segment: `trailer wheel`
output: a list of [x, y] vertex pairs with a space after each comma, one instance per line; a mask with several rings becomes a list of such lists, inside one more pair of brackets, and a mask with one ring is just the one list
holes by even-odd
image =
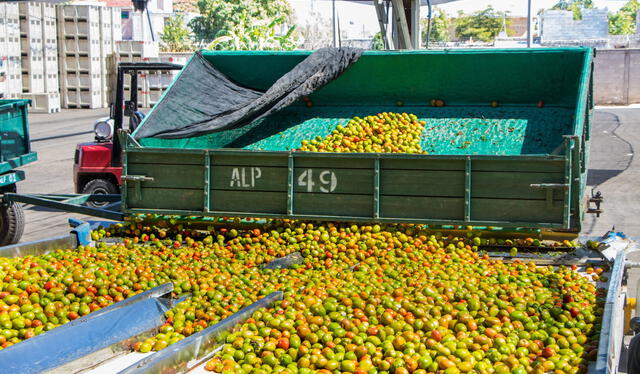
[[4, 246], [14, 244], [18, 242], [22, 236], [24, 229], [24, 224], [25, 222], [23, 208], [15, 202], [10, 202], [0, 208], [0, 246]]
[[[117, 188], [111, 181], [104, 179], [94, 179], [87, 183], [84, 187], [82, 191], [83, 194], [117, 194], [118, 192]], [[98, 208], [102, 207], [108, 204], [108, 202], [87, 202], [86, 205], [91, 207]]]

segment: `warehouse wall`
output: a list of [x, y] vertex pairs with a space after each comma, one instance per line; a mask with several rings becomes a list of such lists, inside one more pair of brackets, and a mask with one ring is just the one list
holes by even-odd
[[594, 70], [594, 100], [597, 105], [627, 105], [635, 103], [640, 103], [640, 49], [618, 49], [614, 50], [598, 50], [596, 54]]
[[541, 44], [546, 45], [587, 45], [595, 47], [599, 47], [606, 46], [609, 32], [608, 19], [608, 11], [605, 9], [582, 9], [582, 19], [578, 20], [573, 20], [573, 12], [561, 10], [547, 10], [542, 13], [541, 18]]

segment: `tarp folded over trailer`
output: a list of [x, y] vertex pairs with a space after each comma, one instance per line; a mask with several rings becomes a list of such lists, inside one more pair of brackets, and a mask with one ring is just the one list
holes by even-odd
[[228, 78], [203, 57], [198, 50], [163, 98], [150, 113], [134, 134], [135, 139], [152, 137], [167, 138], [187, 138], [245, 126], [291, 104], [302, 97], [310, 94], [332, 81], [353, 64], [361, 56], [362, 50], [351, 48], [322, 48], [313, 53], [278, 80], [264, 93], [239, 85]]

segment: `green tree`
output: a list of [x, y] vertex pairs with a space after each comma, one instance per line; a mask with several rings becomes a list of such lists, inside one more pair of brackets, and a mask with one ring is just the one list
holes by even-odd
[[582, 18], [582, 13], [581, 11], [583, 8], [588, 9], [593, 8], [593, 4], [592, 0], [561, 0], [550, 9], [555, 10], [567, 10], [573, 12], [573, 18], [577, 20]]
[[297, 44], [293, 33], [296, 26], [291, 26], [284, 34], [278, 34], [278, 30], [285, 22], [284, 17], [278, 17], [270, 21], [263, 20], [259, 21], [251, 19], [243, 12], [240, 17], [239, 23], [231, 27], [226, 34], [218, 37], [211, 42], [207, 48], [212, 49], [239, 50], [291, 50], [295, 48]]
[[609, 14], [609, 33], [613, 35], [623, 35], [634, 34], [636, 30], [636, 21], [637, 13], [640, 8], [640, 1], [636, 0], [629, 0], [618, 12]]
[[218, 37], [226, 35], [236, 26], [241, 23], [252, 25], [255, 21], [266, 20], [270, 21], [278, 18], [283, 17], [288, 21], [292, 14], [292, 10], [289, 4], [286, 0], [198, 0], [197, 4], [201, 16], [195, 18], [189, 23], [197, 39], [201, 41], [211, 41]]
[[176, 14], [175, 16], [167, 20], [160, 36], [161, 42], [161, 47], [162, 51], [179, 52], [193, 51], [194, 47], [192, 41], [192, 34], [186, 26], [185, 22], [184, 15], [180, 14]]
[[373, 37], [371, 50], [384, 50], [385, 48], [383, 37], [381, 32], [377, 32]]
[[[455, 23], [455, 30], [457, 37], [461, 40], [477, 40], [487, 42], [491, 42], [500, 31], [503, 24], [503, 20], [507, 13], [495, 10], [490, 6], [485, 9], [474, 13], [470, 15], [466, 15], [460, 11]], [[507, 18], [507, 27], [511, 23]]]
[[[434, 8], [433, 15], [431, 21], [431, 28], [429, 40], [436, 42], [446, 42], [450, 41], [450, 33], [449, 31], [452, 25], [452, 21], [446, 14], [444, 11], [438, 8]], [[422, 39], [426, 44], [427, 37], [428, 27], [428, 20], [424, 19], [423, 18], [421, 27], [422, 31]]]

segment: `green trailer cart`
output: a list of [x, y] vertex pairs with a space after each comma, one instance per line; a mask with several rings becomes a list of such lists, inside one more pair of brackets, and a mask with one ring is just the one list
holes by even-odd
[[[125, 146], [122, 209], [97, 209], [72, 205], [96, 198], [85, 195], [33, 195], [5, 194], [5, 200], [27, 202], [109, 218], [122, 218], [138, 214], [159, 214], [212, 222], [214, 217], [250, 217], [379, 222], [406, 222], [432, 225], [491, 226], [579, 233], [582, 216], [588, 211], [585, 187], [592, 103], [591, 98], [592, 50], [580, 48], [559, 49], [448, 51], [366, 53], [350, 70], [306, 100], [243, 128], [196, 137], [170, 140], [151, 138], [135, 139], [135, 134], [121, 133]], [[133, 352], [132, 343], [156, 334], [167, 322], [165, 311], [184, 299], [168, 297], [175, 287], [168, 282], [10, 347], [0, 354], [6, 369], [12, 372], [58, 372], [81, 371], [132, 373], [167, 372], [200, 373], [212, 354], [223, 349], [228, 333], [242, 324], [257, 310], [282, 300], [283, 292], [274, 292], [234, 314], [158, 352]], [[588, 275], [593, 264], [608, 268], [599, 279], [598, 286], [607, 288], [599, 330], [597, 356], [587, 371], [600, 374], [618, 373], [626, 312], [633, 304], [626, 302], [625, 271], [640, 264], [627, 262], [626, 255], [638, 249], [637, 243], [620, 233], [610, 232], [601, 238], [584, 238], [603, 242], [593, 251], [592, 244], [558, 254], [559, 247], [535, 246], [534, 253], [508, 254], [498, 244], [489, 255], [497, 261], [528, 261], [540, 266], [569, 266]], [[428, 154], [315, 153], [297, 151], [303, 140], [326, 135], [349, 118], [391, 111], [414, 113], [427, 123], [421, 141]], [[263, 91], [309, 53], [204, 52], [207, 59], [230, 78], [248, 87]], [[74, 248], [81, 244], [74, 235], [1, 248], [0, 255], [6, 257], [43, 254], [61, 245]], [[286, 266], [288, 256], [266, 264], [265, 269]], [[172, 100], [172, 87], [161, 100]], [[447, 105], [431, 106], [432, 99]], [[105, 202], [117, 196], [102, 195]], [[101, 246], [118, 239], [110, 237]], [[40, 360], [24, 360], [31, 355]]]
[[[587, 48], [541, 48], [535, 49], [365, 52], [351, 68], [307, 99], [245, 127], [184, 139], [141, 138], [127, 135], [122, 206], [125, 215], [143, 213], [201, 217], [220, 216], [407, 223], [533, 229], [578, 233], [589, 202], [585, 192], [592, 108], [592, 50]], [[305, 139], [323, 138], [355, 116], [363, 117], [383, 112], [410, 112], [427, 122], [420, 143], [429, 154], [323, 153], [296, 151]], [[311, 52], [233, 52], [203, 51], [203, 55], [211, 65], [242, 86], [264, 91]], [[171, 100], [174, 84], [159, 101]], [[187, 64], [175, 82], [186, 78]], [[443, 105], [432, 106], [433, 99]]]
[[[30, 100], [0, 100], [0, 193], [16, 193], [16, 183], [25, 179], [24, 171], [16, 169], [37, 160], [37, 154], [31, 151], [28, 127], [27, 110]], [[24, 215], [21, 207], [14, 202], [3, 199], [2, 205], [0, 209], [0, 246], [16, 243], [20, 240], [24, 227]]]

